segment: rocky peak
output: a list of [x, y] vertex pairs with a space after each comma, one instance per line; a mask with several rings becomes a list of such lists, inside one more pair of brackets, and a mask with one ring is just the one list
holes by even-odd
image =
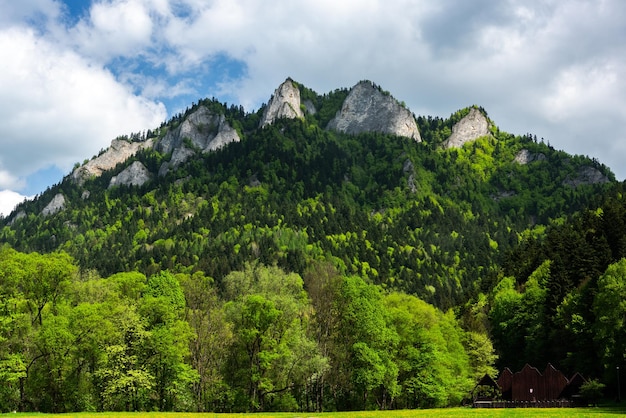
[[130, 186], [140, 186], [151, 180], [152, 176], [148, 169], [139, 161], [134, 161], [131, 165], [126, 168], [116, 176], [112, 177], [108, 187], [110, 188], [123, 185]]
[[94, 177], [99, 177], [105, 171], [113, 169], [116, 165], [125, 161], [142, 149], [151, 148], [154, 142], [150, 139], [145, 141], [139, 142], [130, 141], [125, 139], [116, 139], [111, 142], [110, 146], [106, 151], [74, 170], [71, 175], [72, 179], [81, 185], [88, 179]]
[[165, 135], [155, 146], [158, 151], [166, 154], [173, 153], [170, 161], [163, 164], [159, 171], [159, 175], [165, 175], [170, 169], [178, 166], [185, 162], [199, 151], [204, 153], [214, 151], [232, 142], [239, 142], [240, 138], [237, 132], [227, 121], [223, 114], [213, 112], [205, 106], [200, 106], [196, 111], [187, 116], [183, 122], [174, 129], [168, 131]]
[[444, 148], [461, 148], [465, 143], [473, 141], [481, 137], [490, 135], [489, 126], [489, 122], [483, 113], [478, 108], [472, 107], [469, 113], [453, 126], [451, 135], [444, 143]]
[[358, 134], [364, 132], [378, 132], [411, 138], [419, 142], [421, 138], [415, 119], [410, 111], [389, 94], [384, 92], [370, 81], [361, 81], [351, 89], [340, 110], [328, 124], [327, 129], [334, 130], [350, 134]]
[[287, 78], [275, 91], [264, 111], [259, 127], [263, 127], [274, 122], [276, 120], [282, 118], [289, 118], [291, 119], [304, 117], [301, 107], [300, 91], [290, 78]]
[[200, 106], [198, 109], [186, 117], [180, 125], [166, 133], [165, 136], [154, 146], [157, 150], [163, 153], [170, 153], [184, 145], [185, 140], [189, 140], [189, 145], [204, 152], [215, 150], [231, 142], [239, 141], [240, 139], [236, 131], [228, 123], [224, 115], [213, 112], [205, 106]]

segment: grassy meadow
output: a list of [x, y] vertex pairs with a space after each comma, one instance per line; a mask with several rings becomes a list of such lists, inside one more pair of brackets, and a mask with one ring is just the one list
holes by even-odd
[[414, 417], [421, 418], [440, 417], [463, 418], [486, 417], [545, 417], [564, 418], [613, 417], [626, 416], [626, 405], [621, 406], [608, 406], [592, 408], [528, 408], [506, 409], [489, 409], [455, 408], [418, 410], [382, 411], [333, 412], [325, 413], [272, 413], [238, 414], [192, 413], [137, 412], [133, 413], [114, 412], [98, 413], [37, 414], [35, 413], [3, 414], [0, 417], [10, 417], [22, 418], [26, 417], [49, 418], [180, 418], [238, 418], [248, 416], [256, 418], [371, 418], [379, 417], [388, 418], [410, 418]]

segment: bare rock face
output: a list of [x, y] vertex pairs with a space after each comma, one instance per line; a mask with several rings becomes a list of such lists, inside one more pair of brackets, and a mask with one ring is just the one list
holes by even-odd
[[515, 162], [522, 165], [528, 164], [535, 161], [541, 161], [547, 158], [544, 153], [533, 153], [526, 149], [521, 149], [516, 155], [514, 161]]
[[317, 109], [315, 107], [314, 103], [310, 100], [305, 100], [303, 103], [303, 104], [305, 108], [305, 112], [308, 114], [313, 115], [317, 113]]
[[151, 139], [141, 142], [132, 142], [121, 139], [116, 139], [111, 142], [111, 146], [102, 154], [74, 170], [71, 176], [81, 187], [87, 179], [94, 177], [98, 177], [105, 171], [112, 169], [118, 164], [123, 162], [135, 154], [140, 150], [153, 147], [153, 142]]
[[231, 142], [238, 142], [240, 139], [236, 131], [227, 122], [224, 115], [214, 113], [204, 106], [200, 106], [196, 111], [187, 116], [185, 120], [177, 127], [166, 134], [154, 147], [159, 151], [165, 153], [169, 153], [182, 146], [188, 146], [184, 143], [187, 139], [193, 147], [203, 151], [211, 151], [219, 148]]
[[325, 128], [351, 134], [357, 134], [365, 132], [377, 132], [410, 138], [420, 143], [421, 137], [415, 119], [410, 111], [404, 107], [393, 97], [368, 81], [361, 81], [351, 89], [343, 104], [341, 109]]
[[408, 186], [411, 193], [416, 193], [417, 191], [415, 168], [411, 160], [406, 159], [403, 165], [403, 170], [404, 174], [408, 176], [407, 181]]
[[486, 117], [477, 108], [472, 108], [468, 114], [453, 126], [451, 135], [444, 143], [445, 148], [461, 148], [465, 143], [473, 141], [481, 137], [490, 135], [489, 127], [489, 123]]
[[24, 210], [20, 210], [11, 220], [8, 225], [11, 226], [13, 226], [18, 220], [27, 216], [25, 211]]
[[589, 166], [585, 166], [580, 168], [578, 172], [576, 177], [572, 178], [571, 177], [564, 180], [563, 184], [572, 187], [576, 187], [580, 185], [587, 184], [597, 184], [606, 183], [610, 181], [608, 178], [597, 169], [593, 167]]
[[110, 188], [123, 185], [130, 186], [140, 186], [151, 180], [152, 176], [148, 169], [139, 161], [135, 161], [116, 176], [112, 177], [108, 187]]
[[196, 153], [194, 150], [190, 149], [185, 146], [181, 146], [173, 151], [172, 156], [169, 162], [164, 162], [159, 169], [158, 176], [165, 176], [169, 171], [172, 168], [178, 167], [186, 161], [193, 157]]
[[52, 215], [58, 212], [64, 208], [66, 201], [64, 195], [58, 192], [53, 198], [44, 208], [41, 213], [44, 216]]
[[490, 196], [493, 200], [497, 201], [510, 197], [518, 195], [515, 191], [511, 191], [503, 190], [504, 191], [500, 191], [496, 194], [491, 194]]
[[215, 151], [232, 142], [240, 142], [240, 137], [236, 130], [227, 123], [225, 119], [224, 115], [221, 115], [216, 135], [210, 140], [204, 148], [203, 152], [208, 152]]
[[304, 117], [301, 107], [300, 91], [290, 78], [289, 78], [276, 89], [265, 110], [259, 126], [263, 127], [274, 122], [276, 120], [282, 118], [287, 118], [292, 119]]
[[171, 169], [181, 165], [198, 152], [204, 153], [214, 151], [232, 142], [239, 142], [240, 138], [237, 132], [227, 121], [223, 114], [217, 114], [202, 105], [191, 114], [176, 128], [168, 132], [154, 147], [162, 153], [172, 153], [172, 157], [169, 162], [163, 163], [159, 170], [159, 175], [163, 176]]

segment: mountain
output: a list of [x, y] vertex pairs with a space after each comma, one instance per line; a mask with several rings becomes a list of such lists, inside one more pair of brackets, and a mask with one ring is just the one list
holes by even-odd
[[50, 251], [63, 248], [78, 260], [81, 266], [106, 274], [135, 269], [148, 273], [163, 269], [202, 270], [216, 279], [256, 258], [302, 273], [312, 260], [329, 259], [346, 271], [361, 274], [380, 284], [413, 293], [441, 307], [454, 306], [491, 282], [506, 251], [517, 244], [520, 233], [579, 210], [607, 186], [615, 183], [613, 173], [596, 161], [558, 151], [528, 135], [516, 136], [500, 131], [481, 107], [468, 107], [447, 118], [414, 116], [404, 105], [370, 81], [361, 81], [351, 88], [320, 95], [288, 78], [258, 112], [247, 115], [240, 106], [227, 108], [214, 99], [203, 100], [150, 132], [115, 138], [108, 149], [77, 168], [61, 182], [31, 202], [23, 203], [5, 220], [0, 239], [20, 250]]
[[419, 132], [414, 116], [387, 92], [384, 91], [369, 81], [362, 81], [353, 87], [346, 98], [337, 114], [327, 125], [327, 129], [334, 130], [354, 135], [366, 132], [378, 132], [393, 135], [407, 137], [419, 142], [421, 140]]
[[76, 411], [85, 410], [312, 411], [457, 406], [485, 374], [507, 367], [518, 371], [525, 362], [541, 368], [548, 362], [566, 373], [602, 378], [614, 394], [616, 365], [621, 364], [626, 343], [623, 323], [626, 282], [626, 203], [624, 187], [600, 161], [557, 150], [530, 134], [515, 135], [501, 131], [483, 108], [471, 105], [447, 117], [416, 116], [392, 95], [368, 80], [321, 95], [288, 77], [258, 111], [247, 114], [242, 107], [205, 98], [155, 129], [114, 139], [110, 147], [75, 169], [58, 183], [0, 220], [0, 289], [0, 372], [7, 382], [0, 390], [0, 410]]
[[491, 136], [489, 122], [485, 115], [476, 108], [472, 108], [469, 113], [452, 127], [452, 133], [444, 142], [444, 147], [449, 148], [455, 148], [462, 147], [465, 143], [473, 141], [480, 137]]
[[[284, 118], [292, 119], [297, 118], [303, 118], [304, 114], [300, 97], [300, 92], [298, 88], [291, 79], [286, 79], [276, 90], [264, 110], [262, 119], [260, 123], [261, 128], [276, 121], [277, 119]], [[304, 108], [311, 113], [315, 112], [314, 107]]]

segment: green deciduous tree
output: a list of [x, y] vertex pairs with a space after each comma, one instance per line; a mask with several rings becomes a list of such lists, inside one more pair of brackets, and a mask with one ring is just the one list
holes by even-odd
[[143, 349], [148, 333], [142, 320], [134, 305], [123, 305], [109, 313], [110, 320], [114, 323], [115, 331], [115, 337], [103, 349], [103, 353], [99, 360], [94, 375], [102, 407], [106, 410], [117, 410], [132, 411], [143, 410], [149, 406], [150, 396], [154, 386], [154, 377], [144, 364]]
[[621, 260], [609, 266], [604, 274], [599, 278], [597, 292], [593, 302], [593, 309], [596, 319], [594, 326], [596, 344], [601, 356], [602, 363], [604, 364], [607, 381], [613, 381], [615, 367], [625, 364], [626, 358], [626, 258]]
[[148, 278], [147, 287], [139, 305], [139, 311], [147, 321], [147, 332], [142, 349], [144, 366], [154, 379], [154, 387], [152, 403], [158, 410], [165, 411], [180, 409], [187, 409], [191, 403], [190, 397], [193, 383], [198, 380], [198, 374], [188, 363], [190, 341], [196, 337], [188, 322], [183, 319], [186, 303], [183, 289], [178, 279], [168, 271], [162, 271]]
[[152, 393], [152, 406], [161, 411], [189, 410], [192, 404], [192, 387], [199, 377], [197, 371], [192, 368], [189, 363], [189, 343], [195, 336], [188, 323], [182, 320], [176, 320], [169, 323], [160, 325], [152, 328], [146, 337], [144, 346], [145, 368], [154, 378], [154, 389]]
[[309, 379], [324, 371], [326, 364], [316, 345], [306, 334], [309, 310], [309, 306], [301, 277], [296, 274], [288, 274], [275, 267], [266, 267], [258, 265], [247, 265], [243, 271], [230, 273], [224, 280], [225, 297], [229, 300], [225, 307], [227, 317], [233, 324], [234, 338], [230, 363], [230, 384], [245, 396], [245, 403], [239, 406], [248, 410], [279, 409], [297, 409], [297, 398], [301, 397]]
[[72, 335], [68, 328], [67, 318], [58, 314], [63, 301], [64, 291], [75, 276], [77, 269], [70, 257], [64, 253], [41, 254], [37, 253], [21, 253], [3, 246], [0, 250], [0, 293], [2, 297], [2, 320], [0, 320], [0, 359], [3, 363], [8, 384], [7, 405], [16, 404], [15, 387], [19, 388], [19, 400], [15, 409], [24, 410], [34, 405], [43, 410], [54, 411], [62, 411], [64, 407], [64, 389], [65, 379], [69, 371], [67, 356], [68, 347], [73, 341]]
[[492, 291], [490, 312], [489, 316], [492, 322], [494, 340], [499, 348], [500, 361], [504, 367], [509, 367], [513, 370], [519, 370], [525, 362], [538, 363], [544, 363], [551, 360], [546, 358], [549, 353], [548, 348], [544, 345], [548, 338], [549, 328], [547, 324], [546, 307], [548, 290], [547, 286], [550, 276], [551, 261], [546, 260], [534, 271], [523, 285], [517, 288], [514, 278], [510, 277], [503, 278]]
[[413, 296], [393, 293], [384, 299], [394, 328], [398, 333], [400, 340], [397, 347], [396, 360], [399, 368], [398, 381], [400, 389], [397, 401], [400, 408], [431, 407], [439, 407], [458, 404], [469, 391], [474, 380], [474, 373], [470, 366], [470, 359], [463, 346], [464, 335], [452, 313], [444, 314], [431, 305]]
[[397, 391], [397, 380], [398, 368], [393, 359], [393, 353], [398, 342], [396, 330], [388, 326], [387, 315], [380, 290], [377, 286], [368, 284], [358, 276], [343, 277], [337, 289], [338, 293], [335, 297], [333, 309], [338, 318], [337, 329], [333, 334], [333, 348], [330, 354], [331, 368], [329, 383], [336, 399], [337, 407], [343, 409], [386, 408], [392, 403]]
[[592, 379], [587, 381], [582, 384], [580, 390], [580, 394], [585, 402], [594, 406], [598, 406], [598, 401], [602, 398], [605, 385], [597, 380], [596, 379]]
[[197, 272], [192, 275], [178, 275], [185, 294], [186, 302], [185, 318], [196, 336], [190, 342], [190, 364], [199, 374], [198, 380], [194, 382], [193, 387], [197, 412], [212, 411], [222, 411], [229, 408], [230, 388], [226, 382], [224, 374], [233, 338], [233, 324], [227, 321], [222, 302], [218, 297], [217, 291], [212, 279], [205, 277], [203, 273]]

